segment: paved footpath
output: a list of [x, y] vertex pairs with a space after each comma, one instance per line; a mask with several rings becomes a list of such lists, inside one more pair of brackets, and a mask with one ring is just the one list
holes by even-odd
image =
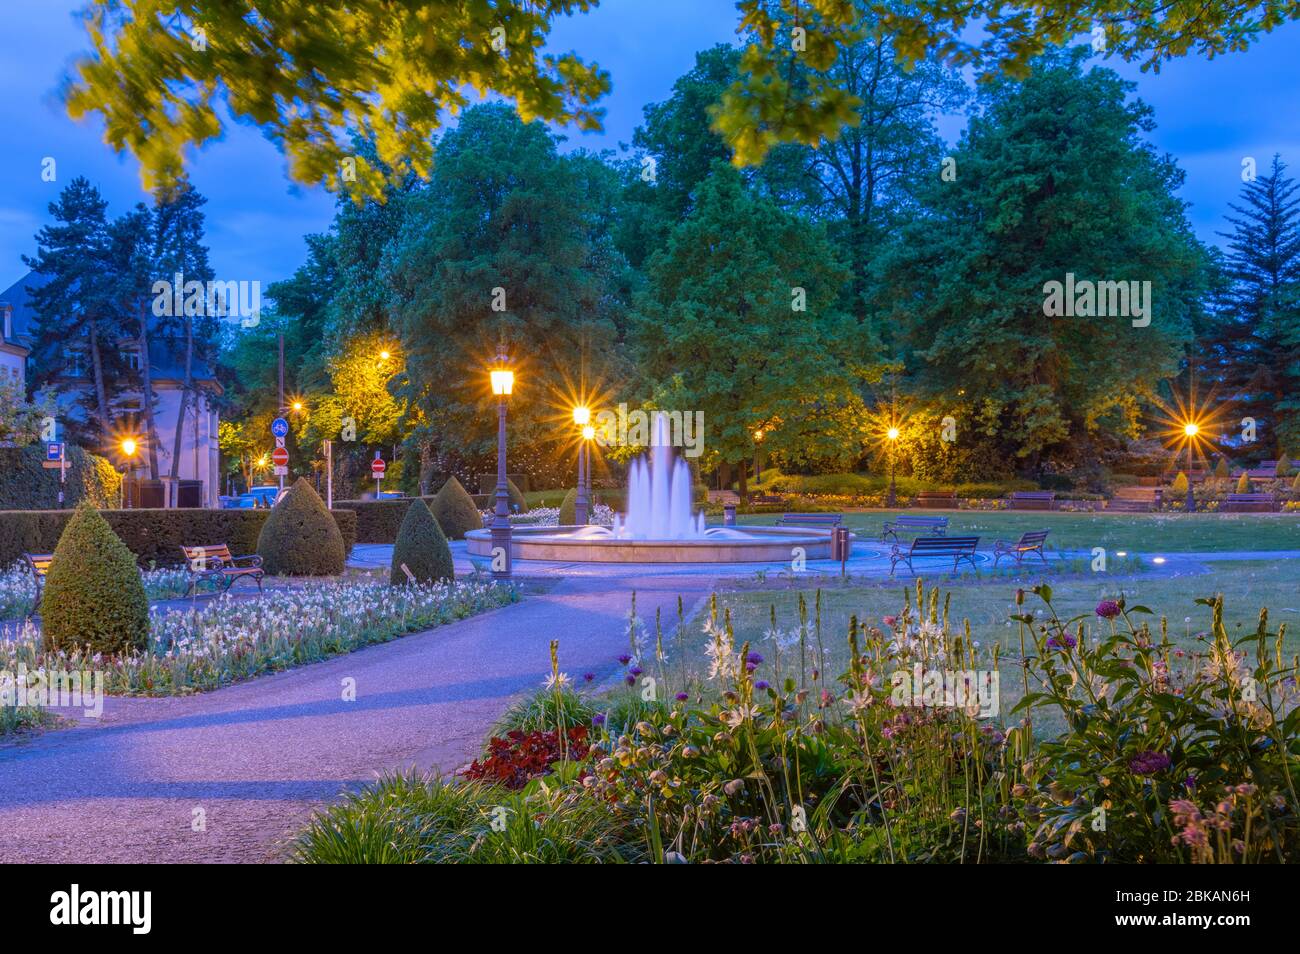
[[[689, 609], [709, 593], [713, 581], [704, 573], [603, 578], [574, 569], [546, 592], [472, 618], [322, 662], [199, 695], [166, 699], [109, 698], [102, 720], [36, 734], [16, 744], [0, 745], [0, 862], [252, 862], [282, 859], [287, 843], [313, 810], [382, 772], [413, 767], [453, 772], [478, 755], [485, 732], [514, 698], [540, 684], [550, 669], [549, 641], [559, 638], [561, 668], [575, 679], [591, 671], [602, 681], [616, 678], [632, 587], [636, 587], [638, 616], [651, 623], [657, 607], [672, 619], [680, 593]], [[342, 702], [342, 680], [356, 679], [357, 701]], [[200, 813], [206, 830], [192, 830]]]

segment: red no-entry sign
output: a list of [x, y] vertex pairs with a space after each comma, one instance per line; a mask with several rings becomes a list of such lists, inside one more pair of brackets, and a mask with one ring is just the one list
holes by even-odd
[[377, 457], [371, 463], [372, 474], [378, 479], [384, 475], [386, 468], [385, 462], [381, 458]]
[[272, 461], [275, 466], [287, 466], [289, 459], [288, 451], [283, 447], [276, 447], [272, 453]]

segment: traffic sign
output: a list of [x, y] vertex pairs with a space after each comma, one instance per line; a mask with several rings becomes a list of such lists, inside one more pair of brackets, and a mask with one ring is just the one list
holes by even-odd
[[47, 461], [58, 462], [62, 460], [64, 456], [65, 448], [64, 442], [54, 441], [46, 443]]
[[385, 473], [386, 465], [382, 458], [377, 456], [372, 462], [371, 467], [373, 476], [380, 477]]
[[272, 453], [272, 462], [277, 468], [287, 466], [289, 458], [288, 451], [283, 447], [276, 447]]
[[278, 417], [271, 423], [271, 431], [274, 436], [278, 438], [283, 438], [289, 433], [289, 424], [283, 417]]
[[274, 476], [287, 476], [288, 472], [287, 466], [275, 466], [273, 469]]

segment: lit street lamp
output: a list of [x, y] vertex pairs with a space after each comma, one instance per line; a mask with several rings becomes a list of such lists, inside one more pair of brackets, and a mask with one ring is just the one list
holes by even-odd
[[130, 499], [127, 490], [128, 481], [133, 476], [135, 464], [135, 458], [138, 452], [138, 443], [134, 438], [128, 437], [121, 440], [120, 449], [127, 462], [124, 468], [121, 498], [121, 508], [125, 509]]
[[898, 427], [890, 427], [887, 431], [886, 435], [889, 441], [890, 480], [887, 494], [886, 507], [893, 508], [897, 506], [895, 473], [896, 451], [896, 443], [900, 435]]
[[[493, 559], [493, 580], [509, 580], [511, 576], [511, 527], [509, 521], [509, 499], [506, 458], [506, 418], [507, 398], [512, 394], [514, 378], [503, 343], [499, 348], [497, 356], [497, 366], [490, 371], [491, 390], [498, 400], [498, 446], [497, 479], [494, 516], [491, 526], [491, 536]], [[497, 569], [499, 553], [501, 557], [501, 569]]]
[[[586, 444], [585, 439], [578, 447], [578, 475], [575, 506], [575, 524], [580, 525], [586, 525], [588, 521], [589, 500], [586, 485]], [[584, 437], [590, 421], [590, 409], [582, 404], [573, 408], [573, 421], [579, 428]]]
[[1192, 475], [1194, 444], [1201, 427], [1196, 423], [1189, 421], [1183, 426], [1183, 433], [1187, 439], [1188, 455], [1187, 486], [1185, 505], [1186, 512], [1191, 513], [1195, 512], [1196, 506], [1193, 490]]
[[761, 443], [765, 437], [765, 432], [761, 428], [756, 430], [753, 435], [755, 443], [754, 468], [755, 468], [755, 484], [761, 484], [761, 461], [760, 457], [761, 449]]

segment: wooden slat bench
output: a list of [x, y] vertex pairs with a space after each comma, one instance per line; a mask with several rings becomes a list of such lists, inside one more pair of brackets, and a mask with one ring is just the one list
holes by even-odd
[[1117, 490], [1115, 494], [1107, 503], [1106, 510], [1117, 512], [1150, 512], [1159, 508], [1163, 499], [1163, 488], [1154, 487], [1125, 487]]
[[1043, 550], [1043, 546], [1049, 530], [1045, 530], [1024, 532], [1018, 541], [1014, 542], [1003, 540], [996, 540], [994, 545], [995, 567], [1003, 556], [1015, 558], [1018, 567], [1026, 555], [1036, 552], [1046, 565], [1047, 562]]
[[1054, 509], [1055, 492], [1045, 491], [1019, 491], [1011, 493], [1011, 504], [1013, 510], [1050, 510]]
[[44, 582], [54, 557], [53, 553], [30, 553], [24, 552], [23, 557], [27, 568], [33, 577], [36, 588], [36, 597], [33, 607], [33, 611], [42, 599]]
[[1272, 493], [1233, 493], [1228, 495], [1221, 508], [1222, 512], [1273, 512], [1276, 508], [1276, 501]]
[[768, 495], [756, 494], [750, 496], [750, 503], [757, 505], [784, 505], [785, 499], [779, 495]]
[[935, 517], [905, 514], [899, 516], [892, 521], [885, 523], [881, 535], [881, 542], [885, 541], [892, 536], [894, 540], [898, 541], [898, 531], [903, 530], [925, 531], [934, 536], [944, 536], [950, 519], [946, 517]]
[[945, 537], [927, 537], [921, 536], [913, 539], [910, 546], [905, 547], [901, 544], [894, 544], [890, 557], [891, 561], [890, 577], [893, 576], [898, 562], [906, 563], [915, 576], [915, 571], [912, 561], [917, 558], [930, 557], [953, 558], [953, 574], [957, 572], [959, 561], [968, 560], [973, 568], [976, 566], [974, 557], [979, 540], [979, 536]]
[[777, 526], [796, 526], [832, 529], [841, 525], [843, 518], [843, 514], [829, 513], [785, 513], [777, 521]]
[[262, 591], [264, 572], [262, 568], [262, 558], [258, 555], [232, 556], [226, 544], [201, 546], [180, 546], [186, 559], [190, 583], [185, 595], [189, 595], [200, 582], [209, 582], [226, 593], [238, 579], [247, 578], [257, 583], [260, 592]]
[[940, 509], [957, 509], [958, 503], [955, 491], [944, 492], [940, 491], [919, 491], [914, 500], [914, 506], [919, 508]]

